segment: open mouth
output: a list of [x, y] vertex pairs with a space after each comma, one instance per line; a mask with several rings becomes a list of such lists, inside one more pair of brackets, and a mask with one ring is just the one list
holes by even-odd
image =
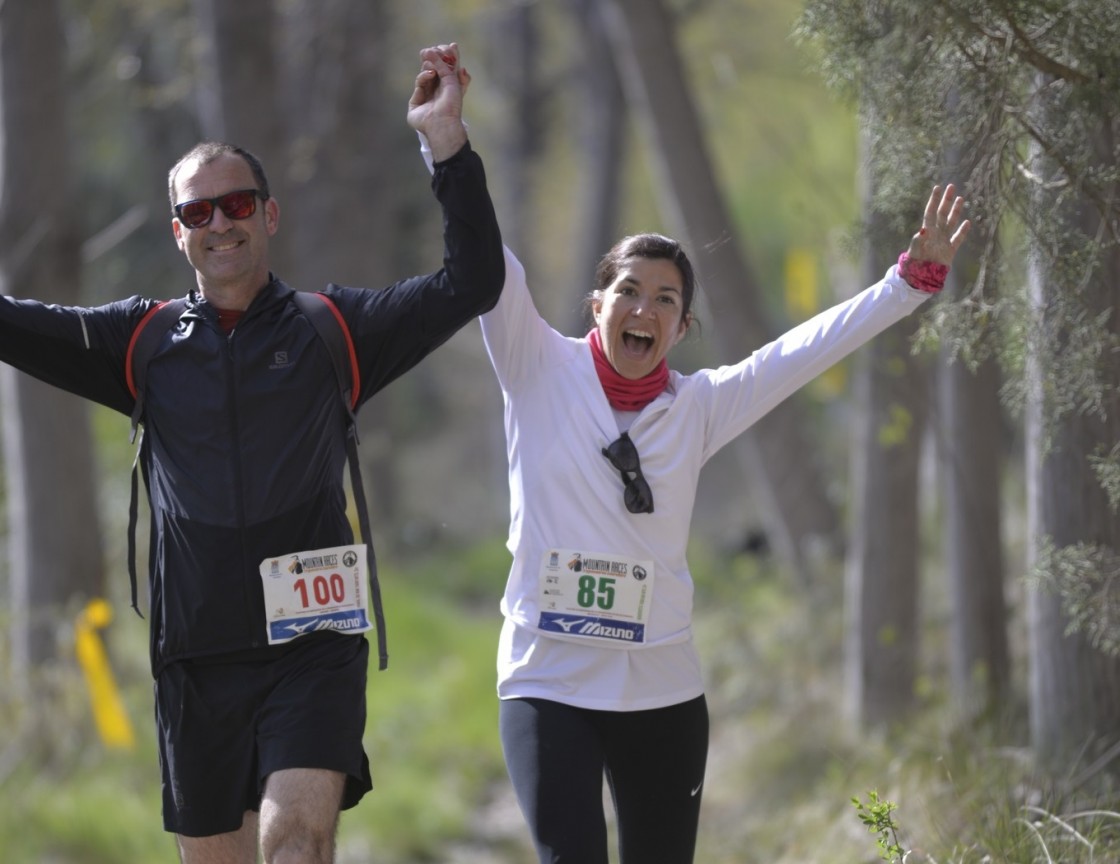
[[623, 343], [628, 352], [635, 354], [644, 354], [652, 350], [654, 343], [653, 335], [646, 331], [636, 330], [628, 330], [623, 332], [622, 339]]

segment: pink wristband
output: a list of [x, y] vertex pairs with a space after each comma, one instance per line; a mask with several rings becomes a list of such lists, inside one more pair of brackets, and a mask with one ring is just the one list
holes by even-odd
[[931, 261], [910, 258], [909, 253], [905, 251], [898, 257], [898, 272], [911, 287], [924, 292], [933, 294], [941, 291], [950, 268], [946, 265]]

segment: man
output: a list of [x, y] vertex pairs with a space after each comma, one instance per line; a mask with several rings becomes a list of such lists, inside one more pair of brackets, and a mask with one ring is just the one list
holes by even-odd
[[[372, 784], [362, 745], [368, 646], [365, 635], [297, 627], [282, 638], [274, 636], [279, 607], [296, 600], [276, 593], [281, 583], [323, 603], [344, 598], [364, 616], [359, 580], [332, 575], [311, 591], [306, 561], [343, 557], [353, 537], [345, 511], [346, 417], [327, 345], [292, 298], [293, 291], [269, 272], [269, 242], [278, 230], [280, 210], [257, 159], [239, 147], [210, 142], [189, 151], [169, 173], [173, 235], [197, 276], [179, 319], [163, 333], [147, 364], [140, 459], [151, 502], [150, 603], [151, 649], [166, 830], [176, 833], [183, 864], [256, 864], [258, 848], [268, 864], [332, 861], [339, 811], [355, 805]], [[436, 165], [432, 187], [444, 211], [445, 267], [377, 291], [329, 286], [325, 291], [355, 343], [359, 405], [497, 301], [504, 278], [501, 241], [480, 160], [471, 148], [460, 116], [467, 77], [454, 44], [424, 49], [407, 121], [430, 142]], [[0, 297], [0, 360], [65, 389], [131, 415], [135, 403], [125, 365], [131, 336], [157, 301], [136, 297], [91, 309], [53, 307]]]

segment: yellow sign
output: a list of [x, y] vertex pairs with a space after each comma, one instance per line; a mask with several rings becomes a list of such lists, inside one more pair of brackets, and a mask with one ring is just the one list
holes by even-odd
[[[804, 248], [794, 247], [787, 251], [784, 264], [785, 298], [787, 312], [794, 323], [798, 323], [816, 314], [821, 308], [822, 303], [817, 253]], [[826, 399], [836, 398], [846, 387], [845, 365], [840, 363], [826, 370], [810, 387]]]
[[75, 650], [79, 664], [84, 674], [97, 730], [104, 744], [109, 747], [131, 749], [135, 743], [133, 729], [126, 712], [111, 670], [102, 640], [96, 631], [108, 625], [112, 619], [112, 609], [104, 599], [93, 598], [75, 620]]

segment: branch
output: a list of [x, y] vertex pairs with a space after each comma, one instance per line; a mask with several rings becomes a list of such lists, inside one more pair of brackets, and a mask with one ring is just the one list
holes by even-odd
[[963, 13], [952, 7], [949, 13], [972, 32], [995, 44], [1004, 45], [1017, 57], [1036, 69], [1059, 79], [1085, 84], [1090, 83], [1095, 79], [1090, 76], [1053, 58], [1035, 46], [1030, 38], [1015, 21], [1009, 11], [1006, 2], [1000, 2], [1000, 8], [1009, 32], [992, 32], [985, 28], [982, 23], [967, 12]]

